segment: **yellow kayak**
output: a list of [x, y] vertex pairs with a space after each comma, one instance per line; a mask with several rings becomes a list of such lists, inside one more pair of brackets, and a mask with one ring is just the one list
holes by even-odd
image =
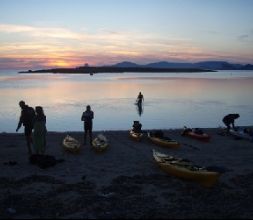
[[169, 174], [176, 177], [180, 178], [197, 182], [203, 186], [207, 187], [211, 187], [212, 186], [216, 183], [218, 179], [221, 174], [218, 172], [210, 171], [208, 170], [204, 167], [200, 167], [195, 165], [191, 162], [190, 161], [179, 158], [175, 158], [175, 157], [164, 154], [158, 152], [153, 149], [153, 156], [155, 161], [160, 167], [163, 170]]
[[69, 152], [74, 153], [79, 153], [81, 147], [81, 143], [77, 140], [69, 135], [67, 135], [63, 140], [62, 144], [64, 149]]
[[137, 133], [132, 130], [131, 129], [129, 133], [131, 138], [137, 141], [141, 141], [142, 137], [143, 137], [143, 133]]
[[149, 132], [148, 134], [148, 138], [154, 143], [160, 146], [173, 148], [177, 148], [180, 147], [180, 143], [175, 140], [169, 139], [171, 138], [163, 137], [158, 137], [152, 136]]
[[93, 147], [95, 151], [100, 152], [101, 152], [105, 151], [108, 147], [109, 145], [108, 140], [104, 135], [100, 134], [92, 141], [92, 147]]

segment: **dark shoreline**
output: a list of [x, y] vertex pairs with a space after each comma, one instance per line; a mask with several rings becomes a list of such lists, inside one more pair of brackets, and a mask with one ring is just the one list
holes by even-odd
[[[252, 219], [253, 215], [252, 201], [253, 181], [252, 155], [253, 151], [253, 143], [246, 140], [239, 140], [229, 136], [219, 135], [219, 128], [205, 128], [206, 132], [211, 135], [210, 143], [205, 143], [181, 135], [182, 129], [172, 129], [164, 130], [166, 135], [180, 142], [182, 146], [177, 149], [166, 148], [155, 145], [146, 138], [139, 142], [130, 139], [128, 131], [104, 131], [110, 142], [108, 149], [102, 153], [95, 153], [89, 145], [83, 146], [79, 154], [71, 154], [63, 150], [61, 143], [66, 134], [70, 134], [81, 142], [83, 138], [83, 132], [56, 132], [50, 131], [47, 135], [47, 153], [65, 161], [47, 169], [42, 169], [29, 163], [25, 141], [23, 133], [4, 133], [0, 134], [1, 147], [0, 160], [1, 173], [0, 178], [0, 219], [81, 219], [200, 219]], [[221, 176], [218, 182], [211, 188], [206, 188], [194, 182], [183, 180], [167, 174], [157, 166], [152, 157], [152, 149], [171, 155], [188, 159], [199, 165], [208, 166], [216, 166], [224, 168], [225, 172]], [[102, 132], [102, 131], [95, 131], [94, 136]], [[9, 164], [10, 161], [17, 164]]]
[[134, 72], [160, 72], [158, 73], [165, 72], [217, 72], [214, 70], [195, 68], [159, 68], [139, 67], [115, 67], [107, 66], [97, 67], [93, 67], [87, 66], [89, 67], [66, 68], [59, 68], [49, 69], [35, 70], [21, 71], [18, 73], [63, 73], [68, 74], [66, 73], [85, 74], [106, 73], [115, 73]]

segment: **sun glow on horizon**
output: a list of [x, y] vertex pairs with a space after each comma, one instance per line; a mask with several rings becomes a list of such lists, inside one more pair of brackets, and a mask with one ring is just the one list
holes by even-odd
[[58, 59], [60, 60], [49, 60], [48, 64], [46, 65], [51, 66], [53, 66], [61, 68], [68, 68], [73, 67], [73, 63], [68, 63], [70, 62], [62, 60]]
[[[45, 0], [38, 3], [28, 0], [21, 1], [15, 0], [10, 1], [1, 0], [0, 7], [1, 16], [0, 21], [0, 69], [11, 68], [21, 68], [28, 69], [62, 67], [75, 67], [88, 63], [92, 65], [110, 65], [124, 61], [128, 61], [143, 64], [162, 61], [175, 62], [196, 62], [210, 60], [219, 60], [242, 64], [253, 63], [253, 39], [252, 18], [253, 3], [245, 0], [242, 4], [236, 1], [220, 0], [219, 3], [213, 1], [206, 3], [196, 0], [189, 0], [183, 3], [177, 0], [163, 1], [165, 0], [145, 1], [145, 7], [143, 7], [144, 2], [130, 0], [121, 2], [115, 1], [99, 1], [99, 8], [97, 0], [91, 1], [76, 1], [70, 4], [70, 1], [53, 1]], [[65, 12], [70, 10], [76, 12], [72, 14]], [[120, 13], [123, 11], [132, 13]], [[151, 11], [153, 16], [149, 16]], [[214, 8], [218, 10], [209, 10]]]

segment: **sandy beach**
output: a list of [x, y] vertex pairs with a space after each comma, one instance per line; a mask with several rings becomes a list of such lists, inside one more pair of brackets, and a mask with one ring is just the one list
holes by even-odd
[[[110, 146], [104, 153], [97, 153], [88, 145], [82, 147], [80, 154], [72, 154], [64, 151], [61, 142], [68, 133], [82, 142], [82, 132], [48, 132], [47, 137], [47, 154], [64, 161], [44, 170], [29, 163], [27, 151], [23, 134], [1, 133], [0, 167], [1, 171], [0, 178], [0, 218], [68, 218], [111, 219], [120, 218], [127, 219], [132, 218], [136, 219], [145, 218], [157, 219], [184, 218], [253, 218], [253, 168], [252, 164], [253, 154], [253, 142], [235, 139], [231, 136], [220, 136], [217, 128], [203, 130], [211, 135], [211, 141], [206, 143], [186, 137], [181, 137], [181, 129], [165, 130], [165, 134], [181, 143], [181, 147], [177, 149], [166, 148], [157, 146], [152, 143], [145, 137], [140, 143], [130, 139], [128, 131], [105, 131], [104, 133], [109, 140]], [[210, 188], [205, 188], [197, 183], [183, 180], [169, 175], [161, 170], [154, 161], [152, 154], [152, 149], [174, 156], [186, 158], [201, 166], [217, 166], [222, 168], [225, 172], [221, 175], [217, 184]], [[94, 136], [102, 132], [96, 131]]]

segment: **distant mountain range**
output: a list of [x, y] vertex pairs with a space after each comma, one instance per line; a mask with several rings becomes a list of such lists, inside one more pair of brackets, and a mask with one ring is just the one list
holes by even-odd
[[197, 68], [215, 70], [253, 70], [253, 65], [251, 64], [244, 64], [246, 65], [240, 64], [235, 64], [229, 63], [225, 61], [209, 61], [193, 63], [168, 62], [164, 61], [161, 62], [151, 63], [144, 65], [140, 65], [132, 62], [124, 61], [125, 62], [118, 63], [112, 66], [116, 67], [133, 68], [139, 67], [148, 68]]

